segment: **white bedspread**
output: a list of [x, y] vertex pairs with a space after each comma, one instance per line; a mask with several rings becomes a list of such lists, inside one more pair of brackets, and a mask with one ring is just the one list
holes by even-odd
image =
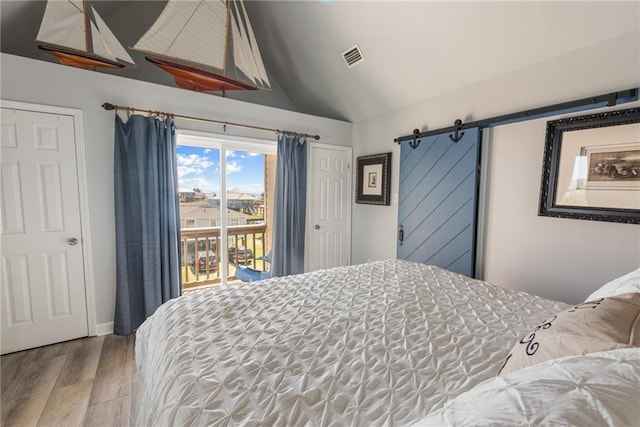
[[492, 426], [595, 426], [632, 427], [640, 424], [640, 349], [634, 348], [621, 349], [555, 359], [516, 371], [506, 376], [491, 378], [449, 402], [419, 422], [414, 427], [437, 427], [446, 426], [469, 427]]
[[516, 338], [541, 321], [564, 309], [567, 305], [471, 279], [436, 267], [402, 261], [383, 261], [195, 292], [166, 303], [138, 329], [136, 340], [136, 356], [141, 385], [138, 425], [406, 425], [419, 420], [451, 399], [497, 373]]

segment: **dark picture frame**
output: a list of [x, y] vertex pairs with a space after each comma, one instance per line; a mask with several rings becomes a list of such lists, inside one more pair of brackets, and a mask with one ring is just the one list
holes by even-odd
[[390, 184], [391, 162], [391, 152], [386, 153], [357, 157], [356, 184], [356, 203], [364, 204], [383, 205], [390, 205]]
[[640, 107], [623, 110], [561, 119], [547, 122], [539, 207], [539, 215], [552, 217], [636, 224], [640, 224]]

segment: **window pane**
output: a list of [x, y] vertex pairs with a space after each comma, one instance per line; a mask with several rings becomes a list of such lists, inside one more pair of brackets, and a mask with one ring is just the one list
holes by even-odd
[[220, 206], [220, 150], [212, 148], [177, 145], [177, 162], [180, 199], [180, 204], [182, 255], [181, 265], [183, 288], [188, 288], [201, 285], [221, 282], [220, 253], [220, 219], [221, 215]]
[[270, 247], [266, 243], [267, 230], [271, 227], [267, 224], [265, 213], [265, 176], [267, 155], [263, 153], [235, 150], [227, 150], [226, 154], [227, 190], [226, 194], [228, 223], [227, 233], [229, 262], [229, 275], [246, 281], [250, 278], [242, 275], [243, 266], [253, 269], [248, 271], [244, 269], [244, 273], [251, 274], [269, 270], [269, 263], [264, 261], [263, 256], [267, 254]]

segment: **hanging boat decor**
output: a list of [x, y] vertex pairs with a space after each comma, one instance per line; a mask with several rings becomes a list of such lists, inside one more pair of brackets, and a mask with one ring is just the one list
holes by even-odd
[[85, 0], [48, 0], [36, 41], [40, 49], [57, 57], [61, 64], [87, 69], [94, 67], [122, 68], [135, 66], [135, 63], [93, 7]]
[[176, 83], [179, 87], [196, 91], [222, 91], [224, 95], [227, 90], [247, 90], [270, 89], [270, 84], [244, 4], [241, 0], [230, 1], [216, 0], [186, 1], [169, 0], [159, 17], [135, 45], [133, 49], [146, 54], [146, 59], [150, 62], [173, 75]]

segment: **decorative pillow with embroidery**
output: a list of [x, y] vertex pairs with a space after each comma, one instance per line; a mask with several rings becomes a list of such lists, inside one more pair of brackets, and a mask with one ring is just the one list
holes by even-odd
[[640, 293], [627, 293], [606, 298], [602, 298], [579, 304], [556, 315], [538, 325], [529, 333], [516, 342], [498, 374], [503, 376], [522, 368], [560, 357], [584, 354], [621, 348], [640, 346]]

